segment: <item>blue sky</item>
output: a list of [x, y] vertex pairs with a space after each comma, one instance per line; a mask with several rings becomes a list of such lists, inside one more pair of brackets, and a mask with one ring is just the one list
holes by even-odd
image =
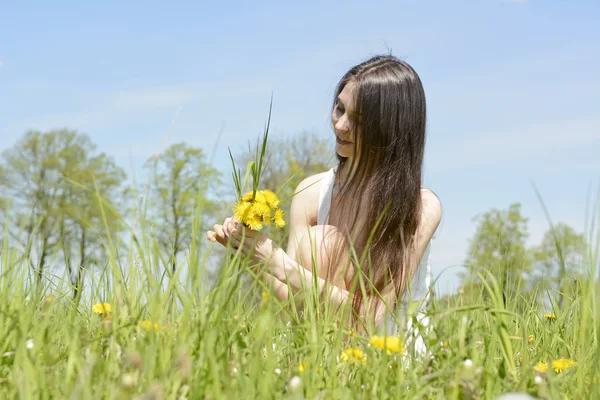
[[[89, 134], [100, 150], [111, 154], [132, 175], [140, 175], [142, 162], [171, 143], [185, 141], [212, 154], [219, 131], [223, 132], [215, 154], [215, 164], [229, 177], [228, 145], [235, 149], [260, 135], [266, 119], [270, 97], [274, 93], [273, 136], [293, 135], [309, 129], [334, 143], [328, 120], [333, 91], [338, 80], [349, 67], [375, 54], [389, 52], [409, 62], [422, 77], [428, 100], [428, 134], [424, 183], [440, 195], [445, 213], [432, 251], [434, 273], [463, 262], [475, 227], [472, 217], [493, 207], [506, 209], [511, 202], [521, 202], [524, 215], [529, 216], [530, 244], [537, 243], [548, 226], [530, 183], [536, 183], [555, 221], [564, 221], [583, 231], [587, 196], [590, 184], [598, 189], [600, 170], [600, 50], [600, 4], [596, 0], [571, 2], [554, 0], [395, 1], [295, 2], [195, 2], [101, 2], [38, 2], [2, 4], [0, 13], [0, 151], [13, 145], [25, 130], [67, 127]], [[455, 267], [443, 273], [439, 287], [444, 293], [456, 288]]]

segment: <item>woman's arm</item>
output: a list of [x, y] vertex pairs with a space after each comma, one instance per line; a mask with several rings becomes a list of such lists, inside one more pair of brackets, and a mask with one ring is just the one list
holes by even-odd
[[[295, 293], [317, 290], [319, 295], [328, 301], [330, 305], [338, 307], [349, 304], [352, 300], [352, 295], [344, 279], [345, 272], [350, 264], [348, 258], [342, 260], [342, 266], [334, 266], [337, 271], [331, 279], [322, 279], [329, 276], [330, 256], [338, 240], [336, 227], [324, 225], [311, 227], [298, 244], [294, 258], [273, 244], [269, 238], [259, 233], [243, 228], [239, 230], [230, 224], [228, 231], [235, 247], [242, 247], [242, 251], [246, 254], [252, 255], [257, 260], [265, 262], [267, 266], [265, 273], [270, 275], [278, 282], [286, 286], [286, 290], [278, 293], [278, 297], [283, 300], [290, 296], [287, 286]], [[414, 245], [415, 259], [420, 261], [426, 248], [439, 224], [441, 219], [441, 207], [438, 199], [432, 192], [426, 191], [423, 197], [421, 220]], [[386, 309], [385, 304], [390, 305], [394, 300], [394, 292], [391, 287], [379, 296], [372, 296], [366, 299], [366, 306], [362, 307], [361, 314], [362, 318], [366, 317], [377, 324], [383, 320]], [[408, 275], [412, 277], [419, 263], [417, 261]]]

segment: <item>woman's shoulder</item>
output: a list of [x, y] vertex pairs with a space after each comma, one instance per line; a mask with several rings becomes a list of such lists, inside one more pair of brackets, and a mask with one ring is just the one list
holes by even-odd
[[307, 177], [301, 181], [297, 187], [295, 192], [296, 194], [305, 193], [305, 196], [310, 196], [319, 195], [321, 186], [332, 172], [332, 168], [330, 170], [315, 174]]
[[437, 195], [429, 188], [421, 187], [421, 194], [422, 203], [421, 214], [421, 224], [425, 231], [431, 235], [435, 232], [442, 218], [442, 211], [441, 202]]

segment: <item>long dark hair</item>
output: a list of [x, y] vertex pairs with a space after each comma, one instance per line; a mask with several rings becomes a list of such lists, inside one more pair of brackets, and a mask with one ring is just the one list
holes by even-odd
[[[408, 281], [416, 269], [418, 261], [410, 258], [421, 213], [421, 197], [420, 193], [426, 134], [426, 103], [424, 90], [420, 78], [411, 66], [393, 56], [376, 56], [350, 69], [341, 79], [336, 89], [334, 107], [338, 96], [349, 82], [355, 85], [355, 108], [358, 119], [354, 134], [354, 157], [350, 159], [338, 155], [338, 173], [345, 168], [352, 173], [342, 182], [337, 200], [331, 207], [330, 221], [334, 219], [337, 229], [347, 238], [333, 259], [339, 261], [342, 253], [349, 254], [350, 242], [358, 257], [354, 259], [355, 269], [353, 284], [357, 285], [358, 275], [368, 279], [370, 283], [365, 285], [367, 296], [392, 290], [397, 301], [406, 289]], [[363, 291], [355, 285], [352, 303], [354, 315], [358, 316], [363, 305]], [[362, 258], [366, 261], [361, 265], [357, 262]], [[369, 234], [373, 236], [367, 247]]]

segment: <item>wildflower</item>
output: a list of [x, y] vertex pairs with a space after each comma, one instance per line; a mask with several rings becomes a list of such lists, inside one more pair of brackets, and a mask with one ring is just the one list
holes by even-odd
[[130, 390], [134, 388], [137, 384], [137, 379], [136, 375], [132, 374], [125, 374], [122, 376], [121, 383], [123, 388], [127, 390]]
[[534, 378], [534, 383], [538, 385], [543, 383], [544, 381], [542, 377], [538, 375], [537, 374]]
[[357, 365], [360, 364], [367, 364], [367, 359], [364, 353], [361, 349], [357, 348], [348, 348], [341, 353], [340, 358], [343, 361], [348, 363]]
[[26, 342], [26, 348], [29, 349], [33, 349], [34, 347], [34, 341], [32, 339], [28, 339]]
[[529, 335], [528, 338], [528, 343], [531, 344], [534, 342], [534, 335]]
[[103, 315], [111, 313], [111, 307], [110, 303], [98, 303], [93, 305], [92, 310], [95, 314]]
[[467, 358], [464, 362], [464, 367], [468, 369], [472, 368], [473, 364], [472, 360], [468, 359]]
[[252, 198], [253, 192], [249, 191], [234, 205], [233, 209], [235, 218], [247, 226], [254, 230], [259, 230], [273, 222], [279, 228], [285, 226], [285, 222], [283, 218], [283, 212], [279, 207], [279, 200], [276, 194], [269, 190], [261, 190], [256, 192], [253, 201]]
[[263, 291], [261, 297], [261, 305], [264, 306], [267, 304], [269, 297], [269, 293], [267, 291]]
[[[139, 322], [139, 326], [149, 332], [152, 328], [153, 329], [155, 333], [159, 331], [160, 327], [160, 326], [157, 322], [153, 322], [149, 320], [144, 320]], [[162, 327], [162, 332], [166, 331], [166, 327]]]
[[54, 300], [55, 296], [53, 294], [49, 294], [49, 295], [45, 297], [44, 301], [44, 305], [50, 305]]
[[[563, 372], [563, 371], [576, 365], [575, 361], [563, 358], [558, 360], [553, 360], [551, 364], [553, 370], [557, 373]], [[546, 373], [548, 369], [548, 364], [544, 362], [539, 362], [534, 368], [535, 371], [541, 373]]]
[[556, 320], [556, 315], [553, 313], [547, 313], [542, 316], [546, 319], [546, 320], [551, 322], [555, 320]]
[[401, 340], [398, 336], [378, 336], [376, 335], [370, 338], [369, 344], [374, 347], [387, 350], [388, 354], [393, 352], [404, 353], [404, 346]]
[[294, 376], [290, 381], [288, 385], [288, 389], [292, 392], [298, 391], [301, 387], [302, 385], [302, 381], [300, 377], [296, 376]]
[[274, 373], [277, 375], [281, 375], [281, 371], [282, 372], [280, 368], [275, 368]]
[[298, 366], [298, 371], [301, 373], [303, 373], [308, 366], [308, 364], [305, 360], [304, 362], [301, 362]]

